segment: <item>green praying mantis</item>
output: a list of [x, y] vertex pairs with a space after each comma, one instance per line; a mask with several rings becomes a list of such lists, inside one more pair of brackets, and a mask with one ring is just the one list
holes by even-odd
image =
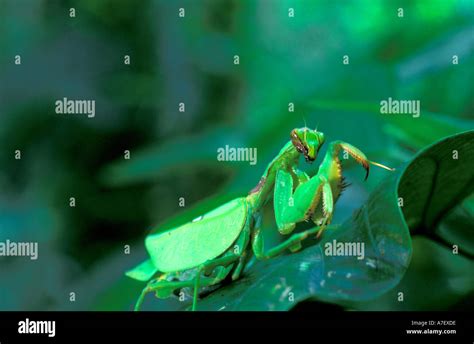
[[[192, 310], [196, 310], [200, 288], [216, 286], [229, 277], [234, 281], [240, 277], [252, 253], [260, 260], [275, 257], [287, 251], [295, 252], [301, 249], [303, 241], [312, 235], [319, 238], [327, 225], [331, 223], [335, 205], [343, 190], [349, 185], [343, 179], [340, 152], [345, 151], [366, 169], [365, 181], [368, 177], [370, 164], [389, 170], [393, 169], [367, 159], [364, 153], [352, 145], [342, 141], [331, 142], [316, 175], [310, 177], [298, 167], [299, 158], [302, 154], [307, 162], [314, 161], [326, 139], [322, 132], [305, 127], [292, 130], [289, 141], [267, 167], [258, 184], [251, 190], [247, 196], [234, 199], [184, 225], [146, 237], [145, 244], [150, 258], [125, 274], [136, 280], [147, 282], [136, 303], [135, 310], [139, 310], [147, 293], [154, 292], [158, 298], [166, 298], [185, 288], [193, 290]], [[285, 241], [274, 247], [266, 250], [262, 233], [262, 209], [273, 195], [274, 213], [279, 233], [283, 235], [290, 235]], [[313, 228], [297, 233], [292, 233], [298, 223], [310, 220], [317, 224]]]

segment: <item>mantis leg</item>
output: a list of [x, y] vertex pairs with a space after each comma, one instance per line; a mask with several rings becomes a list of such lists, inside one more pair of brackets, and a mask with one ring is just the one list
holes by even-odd
[[320, 220], [321, 227], [316, 227], [303, 232], [294, 234], [282, 243], [271, 249], [266, 253], [264, 249], [263, 237], [260, 231], [261, 223], [261, 216], [259, 213], [256, 218], [254, 234], [252, 245], [255, 254], [258, 259], [267, 259], [283, 253], [287, 248], [293, 252], [301, 249], [301, 242], [314, 233], [319, 237], [326, 226], [332, 220], [334, 201], [331, 186], [325, 177], [321, 174], [315, 176], [306, 182], [301, 182], [293, 193], [293, 179], [290, 173], [280, 169], [278, 173], [275, 188], [275, 195], [274, 202], [276, 223], [281, 234], [288, 234], [293, 230], [298, 222], [305, 221], [311, 218], [316, 222], [315, 220]]
[[224, 273], [219, 273], [214, 277], [201, 276], [201, 274], [211, 273], [216, 267], [220, 266], [227, 267], [239, 259], [239, 255], [230, 254], [209, 261], [204, 263], [197, 268], [196, 276], [192, 279], [183, 281], [168, 281], [163, 279], [166, 275], [159, 276], [160, 278], [150, 281], [143, 290], [135, 306], [135, 311], [139, 310], [144, 300], [144, 298], [149, 292], [156, 292], [158, 297], [165, 298], [170, 296], [176, 290], [188, 287], [194, 287], [193, 296], [193, 301], [192, 310], [196, 310], [199, 288], [214, 285], [219, 283], [229, 274], [227, 269], [223, 270]]
[[359, 163], [366, 171], [365, 181], [369, 177], [370, 164], [392, 171], [395, 170], [391, 168], [383, 165], [376, 162], [370, 161], [361, 150], [350, 144], [342, 141], [334, 141], [329, 144], [328, 149], [322, 164], [321, 163], [321, 168], [327, 175], [329, 179], [337, 178], [340, 179], [341, 177], [341, 166], [339, 158], [339, 154], [341, 150], [345, 151]]
[[247, 260], [247, 251], [245, 250], [241, 255], [239, 259], [238, 263], [232, 275], [232, 279], [233, 281], [237, 280], [240, 276], [242, 272]]
[[[319, 238], [326, 227], [331, 221], [333, 216], [334, 204], [335, 203], [330, 183], [324, 178], [323, 180], [322, 197], [323, 202], [322, 205], [322, 211], [323, 215], [322, 224], [317, 234], [317, 238]], [[314, 216], [313, 219], [314, 222]]]
[[252, 221], [252, 217], [250, 214], [247, 216], [247, 220], [241, 234], [237, 240], [234, 246], [233, 251], [234, 254], [239, 256], [237, 265], [234, 270], [232, 274], [232, 281], [237, 280], [240, 276], [247, 262], [248, 256], [247, 257], [248, 249], [247, 250], [250, 240]]
[[254, 238], [253, 245], [255, 256], [260, 260], [270, 259], [283, 253], [287, 250], [292, 250], [293, 247], [300, 247], [302, 241], [310, 236], [315, 234], [321, 230], [317, 227], [312, 228], [303, 232], [294, 234], [289, 238], [282, 243], [272, 248], [265, 252], [264, 249], [264, 241], [261, 232], [257, 232]]
[[140, 309], [146, 295], [151, 292], [156, 292], [160, 298], [164, 298], [168, 297], [172, 295], [173, 291], [187, 287], [191, 286], [189, 281], [169, 281], [164, 278], [168, 277], [164, 274], [158, 278], [151, 280], [147, 285], [142, 291], [135, 305], [134, 310], [137, 311]]
[[298, 222], [306, 221], [311, 218], [316, 224], [316, 220], [322, 220], [321, 223], [329, 223], [332, 218], [334, 199], [331, 186], [324, 175], [320, 173], [307, 181], [300, 183], [293, 193], [293, 177], [287, 172], [281, 169], [278, 173], [275, 188], [274, 203], [276, 223], [281, 234], [288, 234], [292, 232]]
[[[211, 278], [211, 281], [205, 281], [210, 278], [200, 276], [203, 273], [209, 273], [213, 271], [216, 267], [221, 266], [227, 267], [235, 262], [240, 259], [241, 255], [231, 254], [206, 262], [199, 267], [196, 276], [194, 280], [194, 287], [193, 298], [192, 311], [197, 311], [197, 302], [200, 288], [206, 286], [214, 285], [222, 281], [227, 275], [229, 271], [228, 269], [222, 271], [225, 273], [216, 274], [218, 275], [214, 278]], [[203, 283], [200, 282], [203, 278]]]
[[262, 260], [270, 259], [283, 253], [287, 250], [295, 251], [299, 248], [301, 247], [301, 242], [313, 235], [318, 233], [321, 229], [318, 227], [314, 227], [310, 229], [300, 233], [293, 234], [286, 240], [282, 243], [272, 248], [265, 252], [263, 235], [259, 227], [255, 229], [255, 233], [253, 237], [252, 244], [253, 251], [257, 259]]
[[293, 176], [293, 180], [297, 182], [296, 183], [295, 185], [297, 186], [300, 184], [302, 184], [310, 180], [310, 177], [303, 171], [295, 167], [294, 167], [290, 170], [290, 174]]
[[[228, 250], [227, 253], [220, 257], [206, 262], [199, 266], [196, 275], [194, 282], [193, 300], [192, 309], [193, 311], [197, 310], [197, 302], [199, 294], [199, 290], [202, 286], [206, 286], [218, 284], [227, 277], [236, 262], [238, 262], [236, 267], [232, 275], [232, 280], [236, 280], [240, 275], [246, 262], [247, 247], [250, 239], [250, 228], [251, 218], [248, 217], [244, 227], [243, 227], [242, 232], [236, 242], [236, 245]], [[218, 267], [222, 267], [226, 268], [218, 271], [211, 284], [203, 285], [201, 283], [202, 274], [207, 275], [213, 272], [213, 270]]]

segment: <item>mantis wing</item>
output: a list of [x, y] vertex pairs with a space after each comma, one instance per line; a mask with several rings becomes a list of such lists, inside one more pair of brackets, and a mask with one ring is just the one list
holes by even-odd
[[128, 277], [141, 281], [147, 281], [151, 279], [158, 271], [158, 270], [150, 259], [148, 259], [137, 266], [131, 270], [127, 271], [126, 274]]
[[165, 232], [148, 236], [145, 241], [145, 245], [156, 268], [162, 272], [170, 272], [186, 270], [197, 266], [224, 253], [238, 237], [245, 225], [247, 217], [247, 203], [245, 198], [237, 198], [188, 223]]

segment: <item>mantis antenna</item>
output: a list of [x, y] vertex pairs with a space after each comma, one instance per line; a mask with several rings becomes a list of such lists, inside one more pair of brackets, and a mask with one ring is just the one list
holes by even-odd
[[[304, 115], [302, 115], [305, 128], [307, 128], [307, 125]], [[306, 142], [306, 136], [307, 130], [305, 130], [304, 133], [304, 139]]]

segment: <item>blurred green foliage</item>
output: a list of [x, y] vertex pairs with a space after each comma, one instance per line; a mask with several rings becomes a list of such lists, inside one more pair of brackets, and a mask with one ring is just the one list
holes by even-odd
[[[474, 107], [472, 85], [474, 78], [474, 6], [471, 0], [397, 1], [221, 0], [184, 1], [142, 0], [64, 1], [0, 0], [0, 240], [39, 241], [39, 260], [33, 263], [25, 258], [0, 258], [0, 309], [130, 309], [142, 285], [124, 278], [123, 272], [145, 258], [143, 239], [150, 229], [160, 230], [180, 224], [238, 195], [245, 195], [258, 181], [266, 165], [288, 139], [290, 129], [307, 124], [324, 132], [329, 141], [339, 139], [355, 144], [372, 159], [397, 168], [412, 158], [420, 149], [444, 137], [474, 128]], [[461, 286], [470, 267], [432, 239], [413, 233], [413, 256], [410, 268], [401, 283], [406, 293], [406, 302], [398, 303], [390, 292], [359, 309], [472, 309], [474, 294]], [[361, 183], [363, 172], [348, 162], [346, 174], [352, 185], [337, 204], [334, 223], [341, 223], [365, 202], [385, 174], [374, 169], [367, 183]], [[95, 119], [54, 114], [54, 101], [63, 98], [97, 100]], [[421, 100], [421, 117], [379, 114], [379, 100], [390, 98]], [[217, 148], [226, 145], [258, 148], [258, 164], [220, 162], [215, 159]], [[455, 210], [462, 217], [451, 215], [431, 231], [442, 231], [453, 220], [472, 241], [472, 196]], [[265, 218], [269, 240], [277, 241], [270, 208]], [[153, 303], [153, 309], [172, 309], [178, 307], [175, 299]], [[178, 112], [178, 103], [186, 102], [186, 113]], [[177, 16], [180, 6], [187, 10], [184, 19]], [[22, 65], [14, 65], [14, 55], [21, 55]], [[22, 160], [13, 159], [17, 148], [22, 151]], [[69, 7], [76, 8], [76, 18], [69, 18]], [[76, 197], [76, 208], [69, 207], [69, 197]], [[179, 207], [178, 197], [185, 197], [186, 208]], [[130, 66], [123, 63], [124, 54], [132, 57]], [[343, 65], [342, 56], [350, 55], [350, 65]], [[77, 293], [76, 302], [69, 302], [69, 292]], [[295, 18], [288, 18], [288, 7], [295, 9]], [[240, 65], [233, 65], [233, 55], [240, 55]], [[295, 103], [295, 113], [288, 112], [288, 102]], [[131, 151], [131, 160], [123, 159], [125, 149]], [[404, 18], [397, 17], [397, 8], [404, 8]], [[459, 65], [452, 64], [452, 55], [459, 55]], [[131, 255], [124, 254], [124, 245], [131, 245]], [[307, 168], [314, 173], [317, 163]], [[433, 282], [437, 288], [425, 288]]]

